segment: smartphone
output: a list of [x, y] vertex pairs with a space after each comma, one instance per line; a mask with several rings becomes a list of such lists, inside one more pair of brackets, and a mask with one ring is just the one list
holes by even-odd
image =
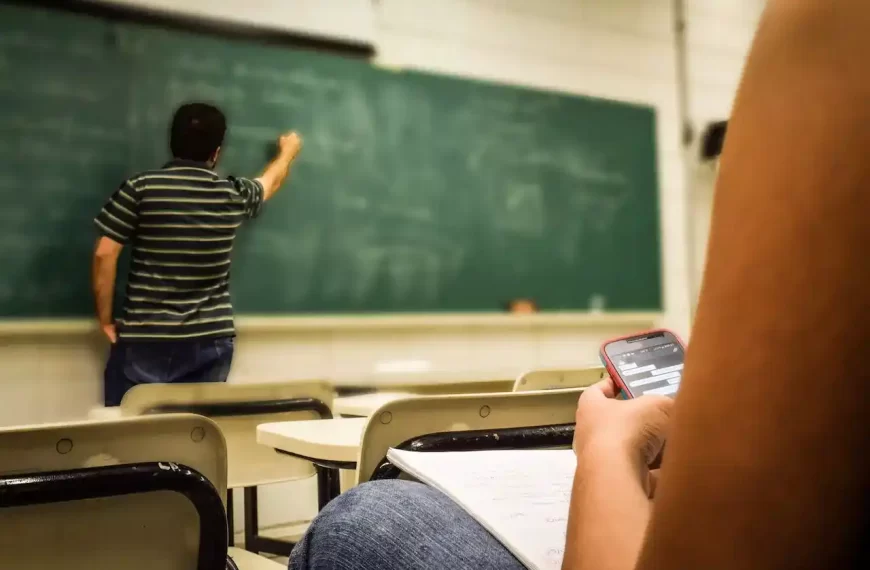
[[682, 375], [684, 363], [684, 345], [676, 334], [667, 330], [656, 330], [608, 341], [601, 346], [600, 357], [603, 364], [626, 398], [635, 398], [647, 394], [653, 394], [674, 397], [678, 390]]

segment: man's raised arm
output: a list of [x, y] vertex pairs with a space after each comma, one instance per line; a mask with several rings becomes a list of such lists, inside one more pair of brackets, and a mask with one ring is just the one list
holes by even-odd
[[302, 147], [302, 138], [295, 132], [290, 132], [280, 137], [278, 143], [278, 154], [267, 166], [263, 172], [257, 179], [263, 186], [264, 191], [263, 200], [266, 201], [276, 194], [285, 181], [288, 175], [292, 164], [298, 155]]

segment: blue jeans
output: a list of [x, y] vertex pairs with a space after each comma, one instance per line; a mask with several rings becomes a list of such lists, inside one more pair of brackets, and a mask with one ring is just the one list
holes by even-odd
[[436, 490], [418, 483], [394, 480], [366, 483], [347, 492], [329, 503], [312, 523], [307, 533], [294, 549], [290, 558], [289, 570], [424, 570], [439, 569], [462, 570], [521, 570], [525, 567], [485, 529], [447, 496]]
[[104, 397], [106, 406], [118, 406], [126, 392], [134, 386], [141, 384], [174, 383], [225, 382], [230, 371], [234, 348], [234, 337], [223, 337], [218, 339], [151, 342], [131, 342], [120, 340], [112, 346], [104, 374]]

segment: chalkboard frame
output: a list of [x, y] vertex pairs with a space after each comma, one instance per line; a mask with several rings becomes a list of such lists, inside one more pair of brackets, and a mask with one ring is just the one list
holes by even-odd
[[347, 39], [340, 39], [275, 28], [271, 28], [221, 19], [213, 19], [183, 14], [177, 14], [140, 7], [124, 6], [112, 4], [99, 0], [0, 0], [1, 3], [34, 7], [43, 7], [61, 11], [88, 15], [114, 21], [154, 25], [183, 31], [255, 41], [262, 43], [330, 53], [343, 56], [368, 60], [376, 55], [374, 44]]
[[[612, 311], [597, 313], [586, 311], [573, 311], [519, 315], [480, 311], [475, 313], [420, 313], [386, 314], [371, 313], [289, 316], [243, 315], [236, 317], [236, 328], [241, 336], [261, 334], [316, 334], [336, 332], [407, 331], [424, 331], [431, 333], [438, 331], [522, 331], [530, 333], [536, 331], [581, 330], [642, 331], [660, 327], [664, 313], [660, 311]], [[95, 319], [79, 318], [57, 319], [33, 318], [0, 318], [0, 338], [32, 338], [55, 337], [64, 339], [79, 337], [103, 338]]]

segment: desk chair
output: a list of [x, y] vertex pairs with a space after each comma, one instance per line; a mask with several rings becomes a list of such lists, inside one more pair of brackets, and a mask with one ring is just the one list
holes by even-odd
[[512, 392], [538, 391], [543, 390], [575, 388], [584, 388], [590, 386], [607, 377], [606, 369], [601, 366], [595, 366], [578, 369], [550, 370], [534, 370], [521, 374], [516, 380], [513, 386]]
[[319, 480], [329, 478], [331, 474], [316, 469], [311, 463], [277, 453], [256, 442], [256, 426], [265, 423], [332, 418], [332, 387], [324, 382], [290, 382], [292, 383], [238, 384], [209, 383], [203, 384], [155, 384], [134, 386], [123, 398], [121, 406], [123, 416], [186, 412], [205, 416], [215, 421], [226, 439], [228, 454], [228, 486], [230, 494], [227, 504], [230, 530], [230, 544], [233, 544], [233, 512], [232, 489], [244, 488], [245, 549], [251, 552], [264, 552], [288, 557], [294, 544], [259, 535], [258, 498], [257, 486], [304, 479], [318, 475], [320, 488], [326, 488], [328, 483]]
[[228, 549], [234, 563], [228, 563], [226, 516], [223, 503], [226, 492], [226, 446], [219, 428], [209, 419], [190, 415], [169, 415], [160, 417], [9, 428], [0, 431], [0, 568], [27, 570], [62, 568], [69, 570], [191, 570], [222, 570], [236, 566], [241, 570], [280, 570], [283, 565]]
[[570, 446], [572, 442], [577, 404], [582, 389], [541, 392], [502, 393], [423, 397], [398, 400], [387, 403], [374, 413], [367, 424], [362, 437], [358, 466], [358, 484], [372, 479], [394, 476], [397, 471], [385, 458], [390, 447], [420, 451], [463, 451], [468, 450], [532, 448]]

